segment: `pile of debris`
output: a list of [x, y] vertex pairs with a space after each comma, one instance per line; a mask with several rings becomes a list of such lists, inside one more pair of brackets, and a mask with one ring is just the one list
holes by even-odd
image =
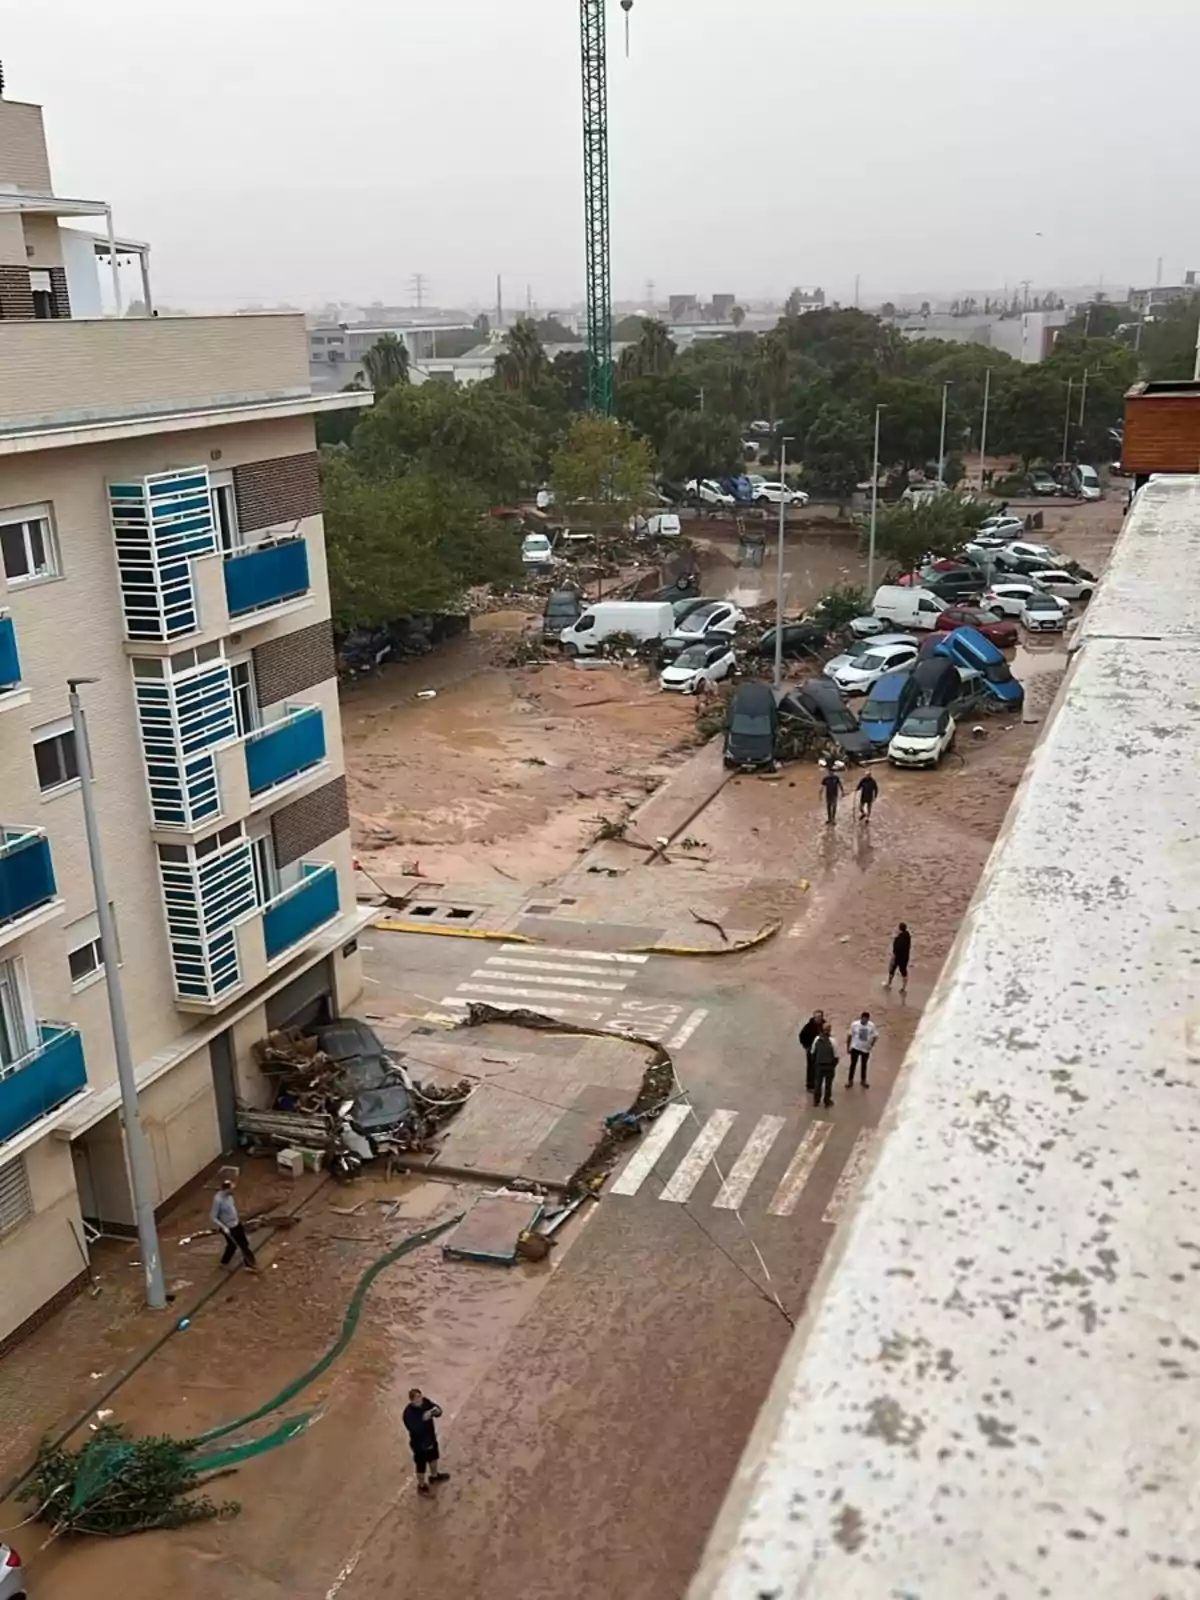
[[373, 1029], [359, 1019], [345, 1017], [307, 1032], [294, 1028], [277, 1029], [254, 1047], [258, 1065], [276, 1085], [271, 1110], [238, 1109], [237, 1126], [243, 1143], [252, 1154], [278, 1149], [323, 1152], [335, 1176], [353, 1176], [365, 1161], [413, 1152], [429, 1152], [442, 1125], [469, 1099], [474, 1085], [465, 1079], [448, 1086], [414, 1080], [400, 1061], [389, 1055]]

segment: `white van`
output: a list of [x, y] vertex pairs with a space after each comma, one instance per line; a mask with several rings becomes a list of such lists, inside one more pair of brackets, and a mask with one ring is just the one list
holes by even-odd
[[947, 608], [945, 603], [930, 591], [922, 588], [897, 585], [883, 585], [876, 592], [872, 606], [873, 614], [902, 630], [931, 630], [936, 627], [938, 615]]
[[521, 550], [521, 562], [526, 569], [537, 569], [551, 566], [553, 562], [553, 548], [548, 537], [541, 533], [530, 533], [523, 540]]
[[670, 602], [601, 601], [589, 606], [574, 623], [562, 630], [559, 641], [564, 653], [570, 656], [593, 654], [604, 640], [615, 634], [628, 633], [640, 641], [664, 638], [675, 629], [674, 608]]

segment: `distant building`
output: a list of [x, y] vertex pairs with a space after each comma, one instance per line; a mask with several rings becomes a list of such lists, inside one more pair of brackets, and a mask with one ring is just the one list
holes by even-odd
[[727, 322], [733, 308], [737, 303], [737, 295], [721, 293], [713, 296], [711, 306], [713, 319], [719, 322]]
[[668, 318], [672, 323], [699, 316], [699, 303], [698, 296], [694, 294], [684, 294], [680, 295], [670, 295], [668, 299]]
[[1157, 285], [1151, 288], [1131, 289], [1128, 296], [1128, 304], [1132, 310], [1144, 316], [1152, 316], [1157, 308], [1164, 308], [1177, 301], [1194, 297], [1200, 293], [1195, 271], [1187, 271], [1183, 284], [1169, 286]]
[[1053, 311], [1030, 311], [1011, 316], [983, 313], [966, 316], [954, 316], [948, 313], [934, 313], [916, 320], [908, 316], [890, 319], [903, 335], [911, 341], [937, 339], [959, 343], [975, 343], [993, 348], [1027, 364], [1040, 362], [1049, 354], [1059, 333], [1069, 319], [1066, 309]]

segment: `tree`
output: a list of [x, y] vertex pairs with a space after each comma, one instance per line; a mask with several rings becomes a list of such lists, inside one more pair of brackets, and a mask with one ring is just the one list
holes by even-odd
[[514, 578], [521, 568], [514, 540], [485, 515], [485, 504], [478, 491], [443, 474], [421, 471], [382, 478], [363, 473], [351, 458], [329, 453], [322, 460], [323, 496], [332, 614], [338, 629], [377, 626], [405, 616], [443, 610], [459, 602], [468, 586]]
[[563, 408], [568, 412], [578, 412], [586, 409], [588, 401], [588, 359], [586, 351], [563, 351], [554, 357], [552, 365], [553, 376], [561, 387]]
[[740, 305], [735, 304], [730, 310], [729, 319], [732, 324], [735, 328], [740, 328], [746, 319], [746, 310]]
[[495, 380], [500, 388], [510, 391], [528, 391], [546, 376], [549, 370], [549, 361], [535, 325], [528, 318], [520, 317], [507, 333], [505, 347], [495, 358]]
[[366, 475], [386, 479], [417, 471], [474, 486], [482, 497], [492, 503], [512, 501], [540, 474], [540, 414], [522, 397], [501, 392], [486, 383], [460, 387], [429, 383], [419, 386], [397, 386], [362, 416], [352, 439], [355, 466]]
[[[884, 406], [881, 418], [881, 460], [889, 464], [899, 464], [907, 471], [936, 456], [939, 444], [942, 400], [940, 387], [922, 378], [888, 378], [878, 385], [875, 402]], [[950, 421], [948, 414], [947, 427], [949, 437]]]
[[698, 391], [692, 381], [680, 373], [621, 379], [615, 393], [616, 415], [651, 443], [656, 455], [662, 452], [671, 418], [676, 412], [697, 410], [699, 403]]
[[363, 357], [362, 363], [367, 379], [377, 398], [381, 399], [391, 389], [398, 385], [407, 385], [409, 381], [409, 356], [406, 344], [393, 333], [388, 332], [380, 335]]
[[804, 439], [803, 452], [805, 483], [811, 482], [816, 491], [830, 494], [838, 501], [838, 516], [844, 515], [845, 507], [859, 482], [870, 473], [873, 447], [872, 420], [861, 406], [830, 401], [823, 406]]
[[1140, 332], [1140, 356], [1147, 377], [1151, 379], [1191, 378], [1194, 368], [1198, 319], [1200, 319], [1200, 295], [1172, 302], [1165, 310], [1161, 307], [1155, 308], [1153, 319], [1143, 321]]
[[576, 335], [555, 316], [551, 315], [546, 317], [534, 319], [533, 326], [539, 338], [543, 343], [575, 343]]
[[897, 313], [896, 304], [890, 301], [885, 301], [880, 308], [880, 316], [886, 319], [896, 318]]
[[490, 334], [490, 320], [487, 313], [482, 312], [474, 319], [473, 326], [475, 331], [481, 338], [486, 339]]
[[642, 320], [637, 340], [622, 350], [619, 360], [618, 378], [661, 376], [669, 372], [673, 364], [676, 348], [666, 324], [656, 319], [648, 318]]
[[590, 414], [576, 417], [551, 462], [551, 481], [557, 504], [562, 508], [572, 507], [571, 516], [578, 510], [599, 536], [605, 528], [624, 527], [643, 501], [653, 473], [653, 456], [649, 445], [616, 419]]
[[946, 493], [915, 506], [905, 502], [879, 508], [877, 516], [876, 547], [901, 573], [913, 570], [926, 556], [947, 557], [956, 554], [987, 515], [987, 506]]
[[789, 389], [789, 353], [786, 341], [775, 331], [760, 340], [755, 353], [755, 375], [758, 402], [765, 415], [774, 423], [782, 410]]
[[850, 584], [835, 586], [818, 597], [811, 609], [811, 618], [821, 624], [829, 635], [839, 633], [855, 618], [870, 614], [871, 599], [863, 588]]
[[735, 416], [706, 408], [703, 412], [697, 410], [675, 411], [668, 417], [660, 453], [663, 475], [670, 481], [684, 482], [692, 478], [727, 475], [739, 471], [744, 459], [740, 425]]

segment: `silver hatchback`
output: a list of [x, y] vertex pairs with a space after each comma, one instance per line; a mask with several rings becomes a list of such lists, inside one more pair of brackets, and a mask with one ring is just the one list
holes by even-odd
[[27, 1589], [25, 1579], [26, 1570], [18, 1553], [0, 1541], [0, 1600], [27, 1600]]

